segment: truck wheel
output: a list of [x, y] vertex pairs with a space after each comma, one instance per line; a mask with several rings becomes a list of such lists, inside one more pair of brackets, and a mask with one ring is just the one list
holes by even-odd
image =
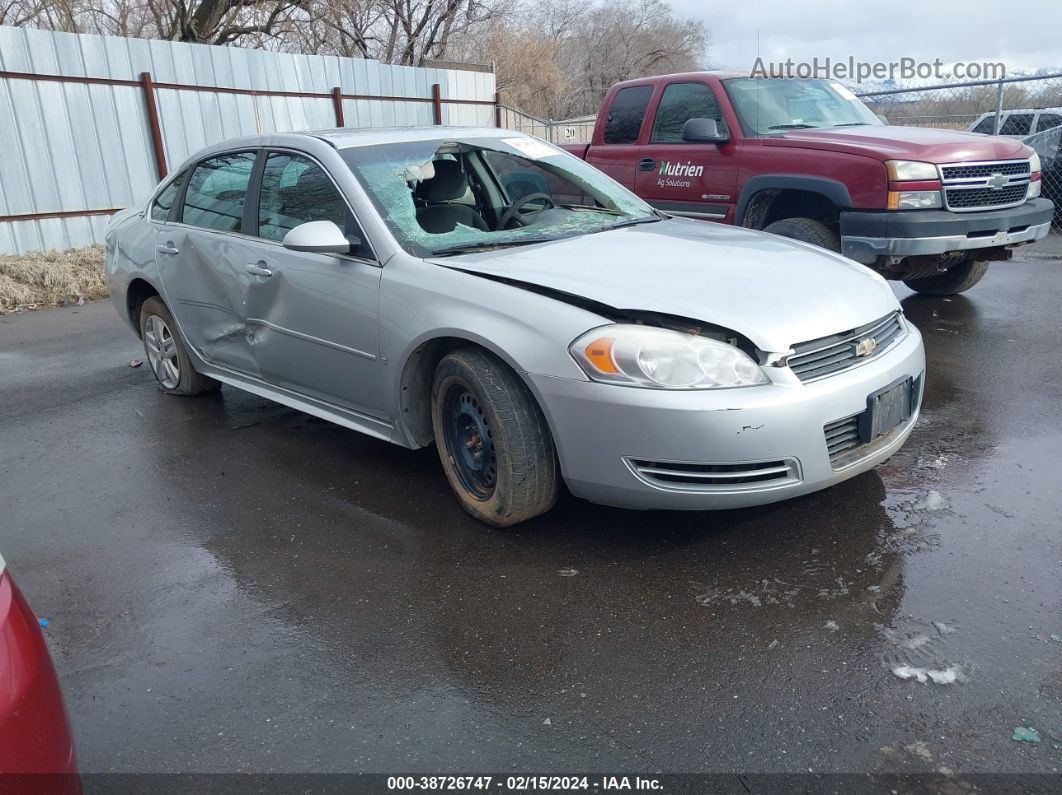
[[978, 261], [971, 258], [949, 268], [945, 272], [917, 278], [905, 279], [903, 283], [911, 289], [921, 294], [936, 296], [946, 296], [965, 292], [979, 282], [986, 272], [989, 265], [989, 261]]
[[444, 357], [436, 369], [432, 393], [432, 415], [434, 436], [443, 468], [450, 484], [465, 510], [479, 520], [497, 527], [507, 527], [532, 518], [550, 509], [556, 500], [558, 491], [557, 461], [553, 442], [544, 418], [532, 395], [511, 369], [496, 358], [477, 349], [465, 348], [453, 352]]
[[218, 390], [221, 385], [218, 381], [195, 371], [193, 367], [173, 316], [160, 298], [155, 296], [143, 302], [140, 315], [140, 330], [148, 362], [162, 389], [169, 394], [190, 396]]
[[779, 220], [768, 225], [763, 231], [812, 244], [831, 251], [841, 252], [840, 237], [837, 231], [821, 221], [809, 218], [796, 217]]

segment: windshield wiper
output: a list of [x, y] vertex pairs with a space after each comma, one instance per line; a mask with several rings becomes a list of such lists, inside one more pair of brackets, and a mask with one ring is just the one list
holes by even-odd
[[803, 123], [788, 123], [784, 124], [772, 125], [767, 129], [772, 130], [806, 129], [812, 129], [817, 127], [814, 125]]
[[833, 125], [835, 127], [842, 127], [863, 126], [869, 126], [869, 123], [863, 122], [854, 122], [852, 123], [845, 123]]
[[549, 242], [558, 238], [540, 237], [503, 241], [481, 241], [444, 247], [431, 252], [431, 256], [447, 256], [472, 251], [497, 249]]
[[660, 216], [654, 215], [652, 216], [645, 216], [615, 223], [607, 225], [596, 231], [608, 231], [625, 227], [646, 223], [654, 223], [665, 219]]
[[560, 204], [556, 206], [567, 209], [592, 211], [619, 216], [624, 215], [624, 213], [620, 211], [602, 207], [590, 205], [574, 204]]

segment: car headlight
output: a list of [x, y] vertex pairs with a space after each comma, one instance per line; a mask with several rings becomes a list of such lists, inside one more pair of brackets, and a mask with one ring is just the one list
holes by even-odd
[[589, 377], [595, 381], [658, 389], [703, 389], [750, 386], [769, 382], [760, 367], [746, 354], [732, 345], [708, 338], [655, 327], [618, 324], [591, 330], [573, 342], [569, 350]]
[[935, 180], [939, 178], [936, 165], [932, 163], [901, 160], [891, 160], [885, 162], [888, 176], [891, 181], [922, 180]]
[[888, 196], [887, 209], [925, 209], [940, 208], [942, 204], [940, 190], [932, 191], [889, 191]]
[[1040, 157], [1038, 153], [1034, 152], [1030, 159], [1030, 173], [1036, 173], [1041, 171], [1041, 162]]

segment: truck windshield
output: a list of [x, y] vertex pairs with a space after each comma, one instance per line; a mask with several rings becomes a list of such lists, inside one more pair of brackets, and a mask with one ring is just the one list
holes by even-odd
[[770, 135], [796, 129], [825, 128], [871, 125], [882, 125], [881, 120], [871, 111], [848, 89], [839, 82], [815, 79], [761, 78], [735, 78], [723, 81], [725, 89], [747, 133], [751, 135]]
[[437, 256], [542, 242], [660, 220], [660, 215], [638, 197], [580, 159], [537, 139], [515, 134], [511, 137], [421, 140], [346, 148], [339, 152], [367, 193], [397, 241], [414, 256]]

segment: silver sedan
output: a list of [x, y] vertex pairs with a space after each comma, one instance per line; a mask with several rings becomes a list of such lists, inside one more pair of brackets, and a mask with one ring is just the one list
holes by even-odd
[[870, 270], [826, 251], [761, 232], [663, 216], [597, 169], [545, 143], [506, 130], [435, 128], [261, 135], [217, 144], [187, 160], [144, 204], [115, 215], [106, 237], [111, 299], [143, 340], [148, 360], [164, 392], [191, 396], [229, 385], [411, 449], [435, 444], [447, 477], [464, 509], [484, 522], [503, 527], [537, 516], [554, 504], [562, 477], [573, 494], [596, 502], [635, 508], [714, 509], [769, 503], [831, 486], [882, 462], [900, 447], [916, 421], [924, 382], [924, 353], [919, 332], [907, 323], [889, 286]]

